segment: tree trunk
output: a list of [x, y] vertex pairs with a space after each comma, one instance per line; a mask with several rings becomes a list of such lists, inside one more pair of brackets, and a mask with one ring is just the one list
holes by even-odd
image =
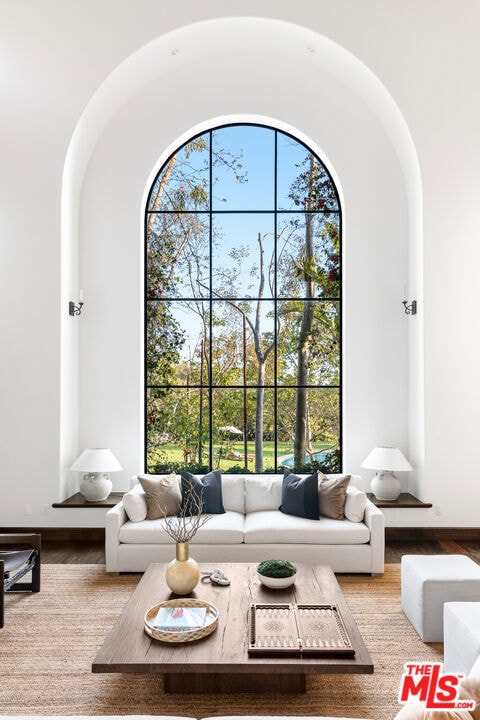
[[262, 353], [260, 342], [261, 334], [261, 328], [262, 306], [265, 282], [264, 251], [261, 235], [259, 232], [257, 239], [259, 244], [260, 264], [260, 278], [255, 323], [254, 334], [255, 350], [258, 363], [257, 380], [256, 412], [255, 435], [255, 470], [258, 474], [263, 472], [263, 416], [265, 367], [266, 354]]
[[308, 390], [306, 386], [308, 382], [309, 361], [314, 317], [314, 302], [315, 284], [311, 272], [314, 256], [314, 217], [309, 211], [314, 209], [314, 174], [315, 160], [312, 155], [310, 165], [309, 196], [305, 204], [305, 263], [304, 268], [305, 298], [298, 343], [297, 362], [297, 386], [295, 428], [294, 451], [294, 464], [296, 468], [304, 466], [306, 461], [308, 420]]
[[264, 402], [264, 396], [265, 364], [260, 362], [258, 366], [257, 381], [256, 414], [255, 431], [255, 473], [263, 473], [264, 469], [263, 456], [263, 424]]
[[305, 465], [308, 440], [307, 436], [308, 424], [308, 390], [305, 386], [308, 381], [308, 370], [312, 328], [313, 324], [313, 303], [310, 301], [305, 301], [305, 303], [299, 340], [297, 382], [299, 386], [297, 389], [295, 427], [294, 454], [294, 459], [295, 467], [300, 467]]
[[203, 461], [203, 400], [204, 396], [203, 389], [204, 361], [204, 339], [202, 339], [201, 344], [200, 371], [200, 382], [199, 407], [199, 426], [198, 449], [198, 460], [201, 465]]

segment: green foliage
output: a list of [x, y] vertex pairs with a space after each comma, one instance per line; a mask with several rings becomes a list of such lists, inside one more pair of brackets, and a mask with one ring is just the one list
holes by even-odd
[[146, 351], [147, 373], [149, 385], [168, 385], [173, 379], [174, 368], [180, 362], [180, 351], [184, 343], [185, 334], [165, 303], [148, 303], [146, 308], [147, 344]]
[[184, 471], [200, 474], [207, 474], [210, 470], [207, 465], [197, 463], [185, 465], [185, 463], [179, 462], [169, 461], [167, 462], [162, 462], [155, 464], [152, 468], [148, 468], [148, 472], [155, 474], [167, 474], [174, 473], [180, 474]]
[[248, 470], [246, 471], [244, 467], [239, 465], [234, 465], [229, 468], [229, 474], [245, 474], [250, 472], [252, 472]]
[[293, 576], [297, 571], [296, 567], [290, 562], [285, 560], [269, 559], [261, 562], [257, 567], [257, 572], [265, 577], [278, 578], [285, 578]]
[[341, 453], [339, 447], [334, 450], [327, 452], [324, 460], [321, 464], [322, 467], [318, 468], [325, 474], [332, 473], [337, 473], [341, 472]]
[[[209, 227], [208, 212], [215, 192], [215, 202], [221, 202], [222, 181], [228, 177], [233, 184], [247, 182], [248, 169], [242, 166], [240, 145], [234, 141], [229, 151], [229, 134], [218, 130], [194, 138], [172, 155], [155, 180], [149, 200], [146, 227], [147, 310], [146, 323], [147, 406], [146, 410], [147, 460], [149, 471], [166, 472], [188, 467], [195, 472], [208, 471], [210, 443], [214, 446], [213, 465], [234, 473], [250, 472], [254, 464], [271, 473], [278, 461], [269, 445], [276, 438], [277, 455], [288, 454], [297, 446], [296, 438], [303, 437], [306, 453], [339, 443], [340, 313], [341, 278], [339, 207], [335, 188], [323, 164], [304, 147], [297, 150], [298, 172], [288, 194], [297, 213], [278, 215], [275, 255], [269, 232], [238, 242], [224, 255], [223, 247], [230, 247], [230, 238], [224, 237], [221, 223]], [[230, 466], [215, 445], [226, 447], [216, 428], [232, 424], [242, 429], [250, 447], [238, 449], [248, 457]], [[326, 462], [309, 464], [304, 471], [334, 472], [340, 468], [340, 455], [331, 455]], [[161, 455], [167, 443], [176, 446], [175, 454]], [[277, 298], [274, 324], [271, 298]], [[297, 427], [296, 418], [304, 419], [304, 427]], [[302, 463], [306, 454], [295, 451]], [[283, 454], [279, 445], [288, 444]], [[190, 330], [199, 327], [197, 336]]]
[[290, 191], [289, 196], [292, 200], [297, 208], [303, 208], [310, 211], [320, 211], [328, 215], [330, 213], [338, 209], [338, 205], [335, 193], [335, 188], [323, 165], [317, 161], [317, 159], [309, 154], [307, 154], [301, 164], [303, 168], [292, 185]]
[[314, 461], [310, 463], [306, 463], [300, 466], [295, 466], [291, 472], [297, 473], [304, 474], [310, 474], [314, 472], [319, 471], [326, 475], [340, 472], [340, 463], [336, 460], [331, 464], [327, 461]]

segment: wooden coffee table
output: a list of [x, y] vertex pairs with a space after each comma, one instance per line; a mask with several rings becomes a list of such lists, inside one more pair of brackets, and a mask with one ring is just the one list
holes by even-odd
[[[236, 563], [210, 565], [200, 564], [200, 570], [210, 570], [218, 566], [231, 580], [230, 586], [212, 585], [209, 580], [202, 580], [190, 596], [207, 601], [217, 607], [219, 612], [218, 627], [212, 634], [198, 641], [178, 644], [166, 643], [150, 638], [144, 630], [144, 615], [152, 606], [173, 597], [165, 583], [165, 564], [153, 564], [147, 569], [123, 611], [98, 652], [92, 665], [92, 671], [96, 673], [156, 673], [164, 676], [165, 692], [198, 693], [270, 692], [289, 693], [306, 691], [306, 674], [372, 674], [374, 669], [371, 658], [335, 577], [330, 567], [297, 564], [297, 577], [294, 585], [284, 590], [267, 589], [257, 579], [256, 564]], [[354, 650], [354, 655], [346, 657], [336, 655], [299, 657], [283, 656], [265, 657], [249, 656], [248, 617], [251, 603], [290, 603], [294, 604], [321, 603], [335, 605], [340, 613]]]

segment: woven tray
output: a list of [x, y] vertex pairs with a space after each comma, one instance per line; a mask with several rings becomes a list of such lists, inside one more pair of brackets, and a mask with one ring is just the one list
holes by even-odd
[[335, 605], [323, 604], [306, 604], [292, 605], [285, 602], [275, 604], [251, 604], [249, 631], [249, 655], [290, 655], [297, 656], [320, 655], [353, 656], [355, 652], [338, 609]]
[[[144, 622], [144, 628], [146, 633], [155, 640], [171, 643], [184, 643], [202, 639], [214, 632], [218, 624], [218, 611], [216, 607], [205, 601], [188, 598], [181, 599], [169, 600], [158, 604], [149, 609], [145, 615]], [[161, 607], [201, 607], [207, 610], [205, 625], [203, 627], [185, 631], [168, 631], [155, 627], [152, 623]]]

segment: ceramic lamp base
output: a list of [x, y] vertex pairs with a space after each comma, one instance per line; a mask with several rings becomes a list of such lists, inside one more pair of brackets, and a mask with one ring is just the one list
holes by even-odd
[[393, 472], [383, 471], [379, 471], [371, 481], [371, 489], [377, 499], [382, 500], [389, 501], [397, 499], [401, 491], [401, 481], [395, 476]]
[[80, 486], [80, 491], [87, 501], [92, 502], [105, 500], [111, 492], [113, 484], [107, 473], [89, 473], [84, 476]]

